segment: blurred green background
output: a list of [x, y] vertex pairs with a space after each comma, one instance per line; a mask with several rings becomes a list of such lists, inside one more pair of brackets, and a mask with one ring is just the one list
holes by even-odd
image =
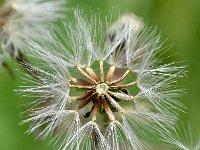
[[[95, 12], [97, 10], [103, 15], [107, 15], [113, 6], [124, 12], [133, 12], [140, 17], [151, 26], [157, 25], [158, 29], [162, 31], [163, 39], [169, 38], [169, 43], [173, 43], [174, 47], [170, 49], [172, 53], [180, 53], [176, 56], [176, 60], [185, 60], [184, 64], [188, 65], [188, 77], [181, 81], [183, 85], [187, 88], [187, 94], [183, 96], [180, 100], [187, 108], [187, 113], [181, 114], [181, 121], [185, 122], [189, 120], [192, 124], [199, 124], [200, 118], [200, 42], [200, 0], [68, 0], [68, 10], [66, 14], [71, 19], [72, 12], [72, 8], [76, 8], [77, 6], [82, 9], [87, 16], [91, 10]], [[34, 135], [26, 135], [25, 132], [28, 128], [28, 125], [19, 126], [18, 124], [22, 119], [19, 115], [23, 108], [19, 106], [30, 99], [23, 98], [14, 92], [20, 86], [20, 68], [10, 60], [8, 64], [12, 64], [13, 68], [18, 68], [19, 70], [16, 69], [17, 79], [13, 81], [4, 69], [0, 67], [0, 150], [45, 150], [52, 149], [52, 147], [47, 145], [49, 141], [48, 139], [44, 141], [40, 140], [34, 141]]]

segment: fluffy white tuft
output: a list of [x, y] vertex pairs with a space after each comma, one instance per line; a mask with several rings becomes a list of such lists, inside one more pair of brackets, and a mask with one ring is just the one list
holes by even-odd
[[[4, 46], [3, 49], [10, 51], [11, 48], [13, 50], [12, 55], [17, 56], [18, 54], [18, 50], [23, 51], [23, 49], [26, 45], [25, 40], [34, 40], [41, 39], [41, 37], [45, 38], [47, 36], [45, 36], [48, 31], [48, 25], [53, 21], [54, 21], [62, 16], [61, 12], [65, 11], [64, 10], [65, 1], [63, 0], [56, 1], [54, 0], [44, 1], [46, 0], [7, 0], [3, 5], [1, 9], [2, 9], [2, 11], [6, 10], [11, 11], [5, 17], [1, 16], [4, 23], [1, 26], [0, 24], [1, 38], [4, 39], [1, 44], [5, 45]], [[2, 14], [4, 13], [3, 11]]]
[[[91, 149], [120, 150], [131, 149], [140, 150], [149, 148], [147, 135], [155, 133], [162, 134], [161, 130], [166, 130], [173, 127], [176, 117], [172, 110], [179, 108], [180, 104], [174, 99], [181, 94], [182, 90], [177, 87], [177, 80], [182, 77], [183, 71], [179, 71], [185, 67], [176, 67], [174, 62], [165, 64], [161, 63], [163, 59], [161, 56], [167, 51], [162, 49], [162, 43], [160, 43], [160, 35], [156, 35], [156, 29], [147, 29], [139, 18], [133, 15], [126, 15], [118, 20], [112, 27], [108, 21], [104, 27], [102, 22], [95, 17], [90, 19], [82, 17], [79, 10], [74, 10], [74, 21], [63, 21], [61, 27], [57, 26], [53, 28], [51, 33], [48, 35], [50, 43], [46, 42], [39, 42], [29, 41], [30, 50], [29, 54], [40, 66], [37, 68], [29, 67], [29, 64], [24, 64], [27, 69], [33, 76], [27, 75], [26, 81], [33, 82], [34, 86], [27, 86], [20, 90], [26, 96], [36, 97], [36, 101], [32, 102], [36, 106], [31, 113], [30, 119], [24, 122], [34, 122], [28, 132], [32, 132], [42, 125], [46, 125], [44, 129], [39, 136], [45, 137], [58, 129], [58, 134], [54, 138], [59, 140], [64, 139], [59, 149]], [[112, 105], [111, 110], [107, 109], [107, 114], [111, 116], [109, 120], [105, 113], [96, 115], [97, 121], [87, 119], [83, 120], [83, 113], [87, 113], [92, 110], [88, 106], [80, 113], [76, 108], [77, 103], [71, 106], [71, 96], [74, 96], [71, 89], [70, 84], [76, 84], [71, 80], [74, 75], [79, 79], [79, 75], [84, 72], [85, 67], [90, 70], [88, 74], [94, 77], [95, 73], [91, 71], [90, 67], [96, 71], [95, 63], [104, 61], [104, 65], [115, 67], [120, 70], [125, 69], [130, 74], [134, 74], [135, 78], [131, 75], [127, 78], [138, 87], [137, 91], [133, 87], [128, 88], [138, 94], [129, 95], [121, 89], [116, 89], [110, 93], [114, 93], [110, 99], [111, 103], [108, 106]], [[117, 110], [124, 109], [117, 114]], [[79, 87], [83, 85], [81, 81]]]

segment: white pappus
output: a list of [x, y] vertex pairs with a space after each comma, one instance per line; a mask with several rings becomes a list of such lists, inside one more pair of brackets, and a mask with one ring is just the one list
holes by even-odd
[[175, 99], [181, 92], [176, 82], [182, 75], [184, 66], [176, 66], [175, 62], [164, 64], [162, 63], [166, 49], [162, 48], [163, 43], [160, 42], [160, 35], [156, 35], [156, 29], [148, 29], [144, 24], [142, 20], [133, 14], [126, 14], [122, 16], [114, 23], [112, 18], [106, 18], [105, 23], [94, 16], [89, 19], [81, 15], [80, 11], [77, 8], [74, 12], [74, 19], [71, 21], [63, 21], [62, 26], [56, 26], [49, 35], [49, 39], [50, 43], [44, 42], [39, 43], [33, 41], [29, 41], [30, 51], [29, 55], [39, 63], [39, 67], [34, 67], [28, 68], [26, 63], [22, 65], [31, 74], [26, 75], [25, 80], [30, 85], [24, 85], [19, 92], [34, 99], [29, 110], [30, 117], [22, 123], [33, 122], [28, 132], [32, 132], [40, 128], [41, 131], [38, 136], [44, 138], [49, 135], [52, 135], [54, 141], [59, 144], [59, 149], [76, 149], [81, 150], [85, 149], [122, 150], [138, 150], [149, 149], [149, 134], [159, 133], [159, 128], [166, 130], [173, 127], [177, 116], [172, 112], [181, 105]]
[[43, 38], [44, 39], [48, 31], [48, 27], [50, 23], [63, 16], [62, 12], [64, 11], [65, 7], [65, 0], [58, 0], [60, 1], [52, 0], [6, 0], [1, 3], [0, 6], [0, 47], [1, 62], [4, 63], [9, 55], [15, 59], [20, 59], [21, 55], [23, 54], [23, 50], [26, 48], [26, 44], [25, 40], [35, 40]]

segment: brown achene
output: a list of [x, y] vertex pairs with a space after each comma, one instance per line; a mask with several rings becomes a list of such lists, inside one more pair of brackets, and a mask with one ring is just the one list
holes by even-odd
[[125, 110], [120, 106], [116, 100], [116, 99], [123, 100], [133, 100], [137, 97], [129, 94], [124, 93], [116, 91], [118, 88], [118, 90], [122, 89], [127, 88], [136, 84], [136, 82], [132, 82], [127, 84], [118, 84], [129, 74], [130, 70], [131, 69], [128, 69], [124, 72], [122, 76], [114, 80], [111, 79], [113, 78], [115, 71], [116, 67], [115, 65], [111, 65], [105, 77], [104, 72], [103, 63], [102, 59], [99, 63], [100, 76], [98, 77], [97, 75], [91, 67], [87, 66], [84, 71], [80, 66], [77, 66], [77, 70], [85, 77], [89, 80], [89, 82], [85, 80], [71, 77], [71, 80], [70, 87], [75, 88], [81, 89], [85, 89], [86, 91], [83, 95], [70, 97], [73, 100], [81, 100], [81, 102], [78, 107], [77, 111], [78, 111], [84, 107], [90, 102], [93, 101], [93, 105], [91, 113], [92, 113], [92, 121], [96, 121], [96, 116], [100, 108], [100, 105], [102, 105], [105, 112], [108, 116], [111, 121], [115, 120], [115, 117], [110, 107], [114, 108], [118, 112], [125, 113]]

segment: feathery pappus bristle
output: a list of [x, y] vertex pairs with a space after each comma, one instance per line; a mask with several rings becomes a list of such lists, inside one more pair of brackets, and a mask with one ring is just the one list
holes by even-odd
[[177, 127], [173, 130], [169, 132], [164, 131], [162, 135], [164, 139], [165, 142], [169, 144], [169, 145], [177, 148], [181, 150], [199, 150], [200, 148], [200, 135], [199, 126], [197, 127], [191, 124], [183, 125], [183, 124], [179, 126], [181, 127]]

